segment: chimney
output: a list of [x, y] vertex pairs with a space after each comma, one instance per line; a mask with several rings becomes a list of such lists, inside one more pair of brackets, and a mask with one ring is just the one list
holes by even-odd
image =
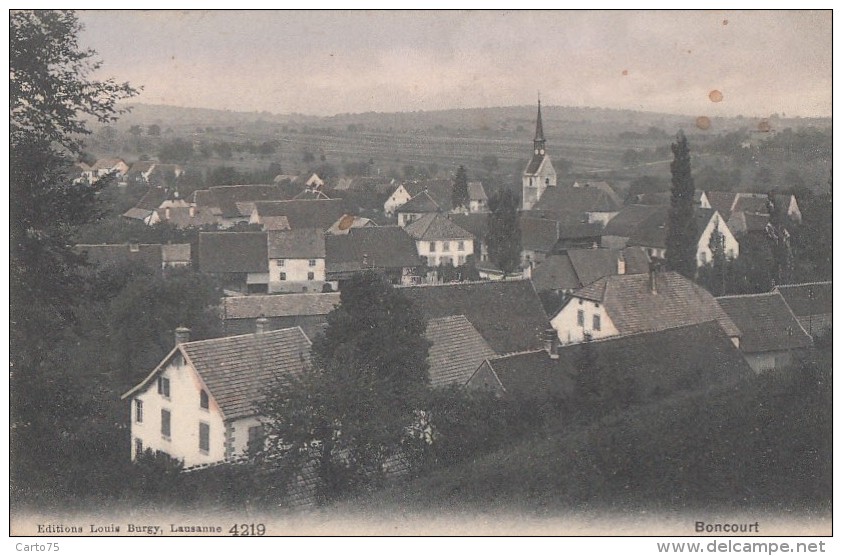
[[191, 205], [189, 208], [189, 217], [191, 218], [195, 217], [195, 205]]
[[656, 278], [658, 271], [657, 263], [653, 261], [654, 262], [650, 262], [649, 271], [649, 282], [650, 290], [652, 294], [657, 294]]
[[267, 331], [268, 319], [261, 315], [260, 317], [256, 319], [256, 334], [262, 334]]
[[165, 210], [165, 219], [168, 220], [170, 219], [170, 207], [166, 207]]
[[626, 272], [626, 265], [622, 251], [619, 254], [617, 261], [617, 275], [624, 275]]
[[190, 342], [190, 329], [182, 326], [179, 326], [175, 331], [175, 344], [178, 345], [184, 343]]
[[549, 328], [544, 330], [544, 348], [547, 353], [551, 359], [559, 359], [558, 350], [558, 339], [557, 332], [553, 328]]

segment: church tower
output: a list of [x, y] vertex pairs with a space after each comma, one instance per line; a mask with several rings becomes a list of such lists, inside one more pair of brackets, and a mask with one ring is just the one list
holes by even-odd
[[540, 199], [547, 187], [555, 187], [557, 183], [557, 176], [551, 161], [545, 150], [546, 141], [544, 135], [541, 111], [541, 104], [539, 99], [535, 136], [533, 140], [533, 154], [523, 173], [522, 198], [522, 210], [531, 210]]

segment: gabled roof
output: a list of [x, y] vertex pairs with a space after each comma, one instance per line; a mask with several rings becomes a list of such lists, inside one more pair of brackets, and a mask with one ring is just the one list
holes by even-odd
[[453, 181], [450, 179], [430, 179], [402, 184], [407, 192], [413, 197], [426, 190], [442, 211], [447, 212], [452, 209], [452, 199]]
[[273, 259], [316, 259], [325, 257], [325, 238], [323, 230], [311, 228], [300, 228], [295, 230], [267, 232], [268, 242], [268, 258]]
[[161, 271], [163, 261], [161, 244], [127, 244], [78, 244], [74, 246], [74, 252], [85, 254], [88, 262], [94, 266], [104, 267], [128, 263], [136, 263], [155, 271]]
[[291, 229], [306, 228], [318, 228], [324, 230], [328, 229], [342, 217], [347, 211], [345, 202], [340, 199], [304, 199], [298, 200], [255, 202], [255, 209], [261, 220], [265, 217], [272, 217], [285, 216]]
[[147, 191], [136, 204], [134, 208], [149, 211], [153, 211], [159, 207], [168, 197], [168, 190], [162, 187], [150, 187]]
[[558, 232], [559, 224], [556, 220], [525, 216], [519, 217], [519, 225], [521, 232], [521, 243], [522, 249], [541, 252], [550, 252], [553, 248], [558, 240]]
[[719, 297], [716, 301], [741, 330], [740, 349], [747, 353], [754, 353], [802, 348], [809, 347], [812, 343], [811, 338], [799, 323], [779, 291], [775, 291], [768, 293]]
[[431, 342], [428, 355], [429, 371], [431, 386], [445, 386], [451, 384], [463, 386], [486, 358], [495, 357], [495, 353], [464, 315], [457, 315], [432, 319], [428, 321], [425, 337]]
[[446, 216], [461, 228], [472, 234], [477, 240], [484, 241], [489, 231], [489, 215], [485, 213], [451, 213]]
[[154, 161], [139, 161], [132, 164], [127, 174], [129, 176], [138, 176], [143, 173], [149, 172], [157, 163]]
[[123, 160], [119, 158], [102, 158], [104, 159], [99, 159], [91, 166], [91, 170], [109, 170], [121, 163], [126, 164]]
[[[648, 217], [641, 222], [629, 239], [628, 245], [661, 248], [665, 248], [669, 213], [670, 208], [661, 206]], [[695, 230], [694, 244], [698, 244], [706, 227], [717, 211], [713, 209], [708, 209], [698, 207], [694, 208]], [[721, 226], [726, 226], [725, 222], [721, 222]]]
[[199, 249], [198, 264], [200, 271], [208, 273], [268, 273], [268, 257], [267, 236], [266, 232], [200, 232], [199, 237]]
[[335, 292], [331, 293], [299, 293], [272, 295], [255, 295], [228, 297], [223, 298], [223, 319], [250, 319], [262, 316], [267, 318], [278, 317], [310, 315], [325, 315], [332, 311], [340, 301], [340, 293]]
[[434, 200], [430, 194], [425, 190], [412, 197], [412, 198], [395, 210], [399, 213], [436, 213], [442, 210], [438, 203]]
[[429, 241], [438, 240], [470, 240], [474, 238], [473, 235], [460, 227], [441, 213], [428, 213], [413, 221], [404, 228], [408, 234], [417, 240]]
[[661, 330], [716, 320], [730, 337], [740, 336], [741, 330], [719, 305], [710, 293], [700, 286], [675, 272], [657, 272], [655, 276], [656, 293], [652, 292], [649, 274], [628, 274], [603, 277], [573, 293], [564, 307], [580, 298], [602, 303], [608, 316], [620, 335]]
[[191, 260], [191, 244], [187, 243], [188, 244], [166, 244], [161, 246], [162, 261], [165, 263], [189, 263]]
[[541, 167], [544, 164], [545, 160], [549, 160], [548, 155], [544, 154], [533, 154], [524, 172], [525, 175], [534, 176], [538, 174]]
[[603, 228], [601, 224], [597, 223], [565, 223], [561, 222], [559, 226], [559, 240], [566, 240], [589, 239], [599, 238], [602, 234]]
[[181, 353], [198, 374], [222, 412], [225, 420], [229, 421], [257, 414], [256, 406], [264, 397], [264, 392], [274, 381], [297, 375], [303, 371], [310, 362], [311, 342], [299, 327], [280, 330], [190, 342], [179, 344], [143, 382], [122, 396], [124, 399], [145, 389], [176, 353]]
[[326, 271], [329, 279], [341, 279], [352, 273], [367, 269], [398, 269], [418, 267], [422, 264], [417, 252], [414, 240], [404, 229], [397, 226], [351, 228], [346, 235], [329, 235], [325, 237], [326, 263]]
[[474, 181], [468, 183], [468, 188], [469, 200], [474, 201], [488, 201], [488, 198], [483, 186], [482, 182]]
[[[664, 191], [660, 192], [646, 193], [637, 195], [636, 204], [654, 206], [670, 206], [672, 194], [670, 191]], [[694, 201], [697, 205], [701, 203], [701, 197], [704, 192], [700, 190], [695, 190], [694, 195]]]
[[498, 354], [508, 353], [537, 348], [542, 345], [541, 335], [549, 324], [541, 302], [530, 280], [506, 280], [501, 281], [466, 282], [415, 286], [401, 286], [399, 290], [421, 308], [428, 319], [459, 315], [464, 315]]
[[215, 186], [205, 190], [196, 190], [194, 198], [197, 206], [215, 207], [220, 209], [223, 217], [230, 218], [249, 216], [243, 213], [236, 203], [278, 200], [284, 199], [284, 190], [276, 185], [272, 184], [255, 184], [249, 185]]
[[376, 223], [372, 219], [346, 214], [341, 217], [332, 225], [328, 229], [325, 233], [332, 234], [345, 234], [352, 228], [369, 227], [376, 226]]
[[156, 212], [160, 221], [166, 221], [178, 228], [199, 227], [207, 225], [212, 225], [218, 223], [218, 218], [207, 209], [195, 208], [191, 211], [191, 207], [170, 207], [168, 218], [166, 209], [157, 209]]
[[575, 389], [574, 373], [575, 369], [568, 357], [551, 359], [545, 350], [533, 350], [489, 359], [486, 363], [494, 373], [509, 397], [518, 400], [531, 402], [539, 406], [553, 399], [567, 399], [573, 396]]
[[782, 296], [794, 314], [798, 317], [832, 313], [833, 290], [831, 281], [809, 283], [780, 285], [775, 288]]
[[736, 193], [727, 191], [706, 191], [706, 195], [710, 204], [713, 209], [717, 210], [723, 218], [727, 220], [730, 219], [732, 209], [736, 201], [737, 195]]
[[768, 196], [760, 194], [748, 194], [742, 193], [737, 195], [736, 201], [732, 209], [733, 212], [741, 211], [749, 213], [762, 214], [768, 214], [768, 208], [767, 206]]
[[649, 273], [649, 259], [643, 248], [631, 247], [623, 249], [569, 249], [559, 255], [550, 255], [532, 271], [532, 280], [537, 290], [571, 290], [580, 288], [605, 276], [618, 274], [618, 261], [621, 257], [625, 263], [625, 274]]
[[545, 213], [564, 222], [584, 222], [587, 213], [596, 212], [618, 212], [623, 207], [616, 194], [612, 195], [598, 188], [586, 187], [548, 187], [544, 192], [538, 202], [533, 206], [532, 210]]
[[614, 236], [630, 238], [641, 224], [646, 219], [662, 210], [661, 206], [639, 205], [629, 205], [620, 210], [606, 225], [603, 231], [603, 236]]

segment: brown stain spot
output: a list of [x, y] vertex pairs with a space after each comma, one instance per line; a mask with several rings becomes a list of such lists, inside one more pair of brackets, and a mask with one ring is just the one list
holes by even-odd
[[690, 49], [688, 49], [687, 52], [688, 54], [692, 54], [692, 50]]
[[764, 119], [758, 123], [757, 127], [759, 131], [764, 132], [770, 132], [772, 128], [771, 129], [771, 125], [768, 120]]
[[724, 26], [727, 26], [729, 22], [728, 19], [724, 19], [722, 22], [723, 27]]
[[709, 117], [705, 116], [700, 116], [696, 118], [696, 127], [702, 130], [706, 130], [710, 129], [711, 125], [711, 121]]
[[715, 89], [709, 92], [709, 98], [712, 102], [717, 103], [722, 101], [724, 97], [721, 91]]
[[621, 71], [623, 76], [627, 76], [628, 75], [628, 71], [629, 70], [625, 69]]

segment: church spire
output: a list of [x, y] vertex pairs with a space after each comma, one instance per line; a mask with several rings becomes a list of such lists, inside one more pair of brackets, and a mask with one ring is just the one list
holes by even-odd
[[543, 129], [541, 110], [541, 102], [539, 97], [538, 104], [538, 111], [536, 125], [536, 129], [535, 136], [533, 141], [534, 145], [535, 154], [539, 154], [543, 155], [545, 147], [545, 139]]

